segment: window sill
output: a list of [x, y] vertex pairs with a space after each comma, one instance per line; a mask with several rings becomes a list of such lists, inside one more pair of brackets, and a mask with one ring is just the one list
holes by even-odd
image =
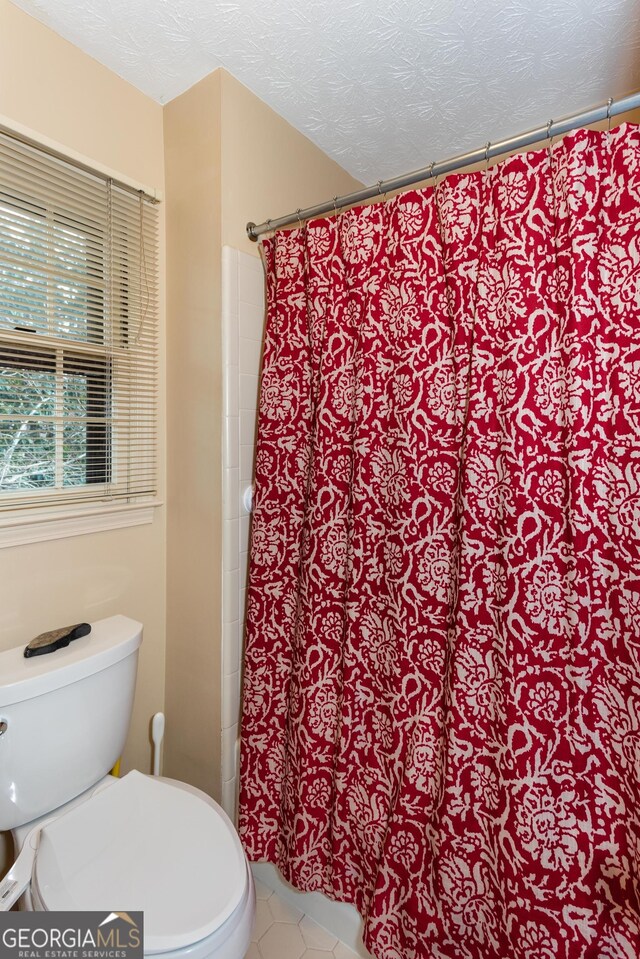
[[0, 549], [9, 547], [140, 525], [148, 524], [153, 521], [155, 508], [163, 504], [158, 500], [148, 500], [140, 502], [102, 505], [93, 503], [89, 506], [45, 509], [21, 510], [0, 514]]

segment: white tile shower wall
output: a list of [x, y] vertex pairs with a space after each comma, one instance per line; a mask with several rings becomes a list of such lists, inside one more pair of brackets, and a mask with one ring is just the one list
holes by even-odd
[[[223, 575], [222, 784], [222, 806], [235, 823], [237, 819], [240, 690], [248, 559], [250, 516], [244, 501], [244, 493], [252, 482], [254, 465], [259, 372], [264, 326], [264, 276], [260, 259], [225, 246], [222, 261], [222, 312], [224, 357], [223, 540]], [[361, 941], [362, 919], [352, 907], [331, 901], [318, 893], [300, 893], [284, 881], [274, 866], [262, 863], [251, 866], [256, 878], [263, 881], [294, 909], [305, 912], [342, 941], [336, 948], [333, 956], [369, 957]], [[331, 952], [310, 949], [306, 955], [331, 957]]]
[[264, 277], [261, 261], [257, 258], [225, 246], [222, 255], [222, 313], [224, 358], [223, 423], [224, 444], [223, 449], [223, 593], [222, 760], [222, 806], [235, 822], [237, 813], [239, 721], [241, 690], [241, 662], [247, 577], [250, 518], [244, 496], [253, 479], [259, 375], [264, 324]]

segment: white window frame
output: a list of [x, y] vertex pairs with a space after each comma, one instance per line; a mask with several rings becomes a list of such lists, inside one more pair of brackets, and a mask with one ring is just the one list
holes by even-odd
[[[123, 469], [115, 454], [110, 463], [112, 481], [105, 485], [105, 501], [95, 500], [96, 483], [87, 492], [87, 497], [92, 496], [92, 502], [82, 503], [80, 494], [77, 502], [56, 504], [50, 501], [41, 507], [37, 505], [38, 496], [31, 491], [29, 505], [20, 504], [20, 495], [16, 493], [16, 507], [0, 510], [0, 549], [21, 545], [104, 531], [149, 524], [153, 522], [156, 508], [163, 504], [157, 494], [132, 496], [130, 501], [109, 499], [108, 489], [114, 487], [113, 475]], [[44, 147], [22, 130], [14, 134], [17, 138], [47, 153], [127, 188], [144, 193], [146, 197], [158, 203], [162, 198], [159, 193], [134, 183], [128, 183], [108, 170], [97, 168], [78, 155], [68, 156], [51, 141]], [[56, 357], [56, 376], [61, 375], [59, 367], [64, 354], [77, 357], [83, 354], [83, 341], [70, 340], [61, 347], [45, 338], [43, 342], [34, 343], [34, 349], [54, 353]], [[0, 330], [0, 348], [9, 346], [10, 332]], [[118, 403], [117, 388], [112, 385], [112, 402]], [[118, 379], [117, 364], [112, 370], [113, 383]], [[11, 135], [11, 131], [4, 127], [0, 116], [0, 130]], [[50, 488], [42, 491], [42, 499], [52, 494]], [[157, 466], [158, 481], [161, 481], [161, 470]], [[156, 418], [156, 434], [159, 427]]]

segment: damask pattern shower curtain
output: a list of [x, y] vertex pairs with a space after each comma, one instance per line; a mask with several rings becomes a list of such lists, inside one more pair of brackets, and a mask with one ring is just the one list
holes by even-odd
[[292, 884], [355, 904], [365, 918], [365, 942], [379, 959], [636, 959], [640, 947], [640, 132], [628, 124], [610, 133], [579, 131], [550, 149], [513, 157], [491, 170], [451, 177], [435, 187], [310, 223], [266, 242], [268, 313], [261, 388], [243, 704], [240, 831], [250, 858], [274, 861]]

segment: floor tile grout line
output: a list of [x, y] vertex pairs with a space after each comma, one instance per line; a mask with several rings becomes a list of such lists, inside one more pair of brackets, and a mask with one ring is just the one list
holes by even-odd
[[[265, 954], [261, 946], [263, 940], [275, 926], [284, 929], [295, 927], [298, 931], [301, 941], [300, 945], [304, 945], [304, 951], [300, 953], [298, 945], [293, 952], [282, 956], [281, 959], [306, 959], [307, 955], [322, 956], [328, 959], [336, 959], [336, 949], [343, 947], [340, 951], [348, 955], [350, 959], [358, 959], [357, 954], [345, 943], [310, 916], [286, 900], [279, 897], [275, 890], [269, 890], [268, 896], [257, 896], [257, 903], [262, 902], [267, 903], [267, 911], [271, 920], [257, 940], [252, 939], [251, 945], [255, 947], [254, 953], [257, 952], [258, 959], [265, 959]], [[317, 946], [308, 944], [300, 927], [305, 919], [331, 938], [334, 944], [329, 948], [321, 948]], [[278, 910], [282, 909], [285, 915], [289, 909], [289, 915], [299, 913], [299, 918], [294, 921], [276, 919], [273, 911], [268, 905], [272, 900], [278, 903]], [[260, 891], [270, 889], [266, 884], [261, 884]]]

